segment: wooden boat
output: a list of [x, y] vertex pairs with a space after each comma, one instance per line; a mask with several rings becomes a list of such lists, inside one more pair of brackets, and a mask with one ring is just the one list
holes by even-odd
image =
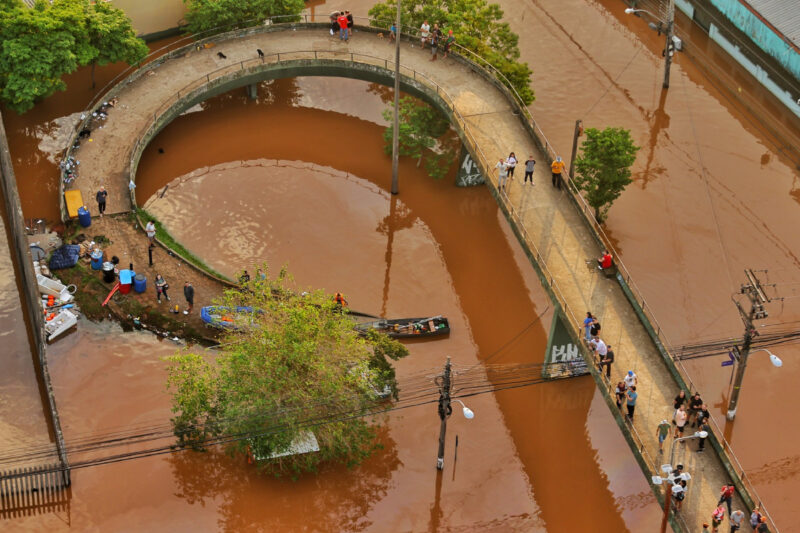
[[53, 318], [45, 322], [45, 330], [47, 334], [47, 341], [51, 342], [61, 335], [77, 325], [78, 317], [68, 309], [63, 309]]
[[434, 336], [442, 336], [450, 333], [449, 321], [446, 317], [439, 316], [424, 318], [385, 319], [357, 324], [356, 328], [363, 336], [370, 330], [375, 330], [379, 332], [384, 333], [393, 338], [420, 338]]

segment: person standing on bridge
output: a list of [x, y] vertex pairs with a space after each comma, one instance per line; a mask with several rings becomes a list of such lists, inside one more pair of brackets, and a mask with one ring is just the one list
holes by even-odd
[[582, 323], [582, 327], [584, 328], [585, 336], [585, 340], [588, 344], [592, 339], [590, 331], [594, 318], [591, 312], [587, 312], [585, 318]]
[[527, 183], [529, 179], [532, 186], [535, 185], [533, 178], [534, 169], [536, 161], [535, 162], [534, 158], [531, 154], [525, 164], [525, 173], [523, 185]]
[[440, 29], [438, 24], [435, 23], [433, 29], [431, 33], [431, 61], [435, 61], [437, 59], [438, 49], [441, 43], [443, 35]]
[[348, 23], [348, 37], [352, 36], [354, 31], [353, 29], [354, 23], [354, 19], [352, 14], [351, 14], [349, 10], [345, 10], [345, 15], [347, 19]]
[[674, 416], [676, 427], [674, 435], [674, 438], [678, 438], [682, 436], [687, 422], [687, 414], [683, 405], [680, 405]]
[[659, 444], [659, 453], [663, 453], [663, 443], [666, 439], [670, 431], [671, 427], [665, 418], [661, 422], [657, 428], [657, 433]]
[[513, 179], [514, 174], [514, 170], [518, 162], [515, 156], [514, 152], [511, 152], [508, 157], [507, 159], [508, 171], [509, 178]]
[[444, 46], [443, 51], [444, 49], [443, 59], [447, 57], [450, 51], [451, 45], [455, 42], [455, 38], [453, 34], [453, 29], [448, 30], [448, 35], [444, 42]]
[[607, 367], [606, 368], [606, 376], [610, 381], [611, 366], [614, 361], [614, 353], [612, 349], [611, 345], [608, 345], [606, 355], [600, 357], [599, 370], [602, 374], [603, 366]]
[[727, 505], [729, 516], [732, 512], [732, 501], [735, 491], [735, 486], [731, 484], [727, 484], [722, 487], [720, 494], [720, 498], [718, 502], [720, 506], [724, 503]]
[[430, 33], [430, 26], [427, 20], [424, 21], [420, 28], [420, 35], [421, 37], [420, 42], [423, 49], [425, 44], [429, 39]]
[[745, 517], [745, 513], [741, 510], [737, 510], [729, 514], [729, 517], [731, 529], [731, 533], [735, 533], [736, 531], [740, 530], [742, 523]]
[[98, 204], [98, 210], [101, 218], [103, 217], [106, 206], [106, 201], [108, 193], [102, 185], [96, 194], [96, 200]]
[[552, 177], [552, 183], [555, 188], [561, 189], [561, 174], [565, 168], [565, 164], [563, 163], [562, 159], [559, 155], [551, 165]]
[[504, 191], [507, 178], [508, 169], [506, 161], [500, 157], [498, 164], [497, 162], [496, 167], [498, 170], [498, 191]]
[[638, 376], [631, 370], [629, 370], [625, 376], [624, 379], [625, 384], [629, 388], [638, 384]]
[[627, 415], [631, 422], [633, 421], [636, 403], [638, 396], [636, 392], [636, 385], [629, 388], [626, 394], [627, 400]]
[[622, 407], [622, 403], [625, 398], [627, 388], [624, 381], [619, 381], [615, 388], [616, 402], [617, 407], [621, 409]]
[[340, 12], [339, 16], [337, 20], [339, 27], [340, 40], [348, 41], [349, 39], [348, 24], [348, 20], [344, 12]]
[[185, 281], [184, 287], [183, 289], [184, 295], [188, 305], [186, 310], [184, 310], [183, 314], [187, 315], [191, 312], [193, 308], [194, 294], [194, 289], [192, 285], [189, 281]]

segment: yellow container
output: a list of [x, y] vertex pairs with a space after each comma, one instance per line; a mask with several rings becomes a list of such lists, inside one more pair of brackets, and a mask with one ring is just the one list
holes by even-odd
[[78, 217], [78, 209], [84, 205], [82, 197], [81, 191], [77, 189], [73, 190], [65, 191], [64, 194], [67, 211], [70, 218]]

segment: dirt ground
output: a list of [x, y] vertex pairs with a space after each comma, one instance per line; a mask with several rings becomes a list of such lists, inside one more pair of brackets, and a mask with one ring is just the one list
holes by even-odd
[[[88, 258], [82, 258], [78, 265], [71, 269], [57, 271], [53, 273], [66, 283], [74, 283], [78, 289], [76, 297], [83, 313], [90, 319], [102, 319], [111, 314], [125, 326], [134, 326], [134, 318], [138, 318], [144, 327], [162, 334], [203, 341], [214, 341], [217, 336], [217, 331], [206, 326], [200, 318], [200, 308], [210, 305], [213, 299], [221, 294], [224, 288], [222, 284], [210, 278], [157, 244], [153, 249], [153, 266], [149, 266], [148, 251], [148, 239], [131, 214], [101, 217], [94, 218], [89, 228], [73, 228], [74, 233], [86, 235], [88, 240], [93, 240], [98, 236], [103, 236], [107, 242], [100, 246], [104, 253], [104, 260], [109, 261], [114, 256], [119, 257], [119, 269], [128, 268], [132, 262], [135, 273], [146, 275], [147, 281], [146, 289], [143, 293], [115, 294], [104, 310], [100, 305], [115, 284], [102, 282], [102, 271], [91, 271]], [[162, 304], [157, 302], [154, 281], [157, 274], [161, 274], [169, 285], [168, 293], [171, 301], [162, 298]], [[183, 294], [184, 281], [189, 281], [195, 289], [194, 308], [189, 315], [182, 314], [188, 305]], [[170, 312], [177, 304], [180, 310], [178, 315]]]

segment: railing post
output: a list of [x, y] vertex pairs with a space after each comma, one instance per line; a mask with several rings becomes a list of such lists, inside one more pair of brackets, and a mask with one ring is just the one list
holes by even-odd
[[277, 61], [279, 62], [281, 61], [280, 57], [280, 53], [278, 51], [277, 56]]

